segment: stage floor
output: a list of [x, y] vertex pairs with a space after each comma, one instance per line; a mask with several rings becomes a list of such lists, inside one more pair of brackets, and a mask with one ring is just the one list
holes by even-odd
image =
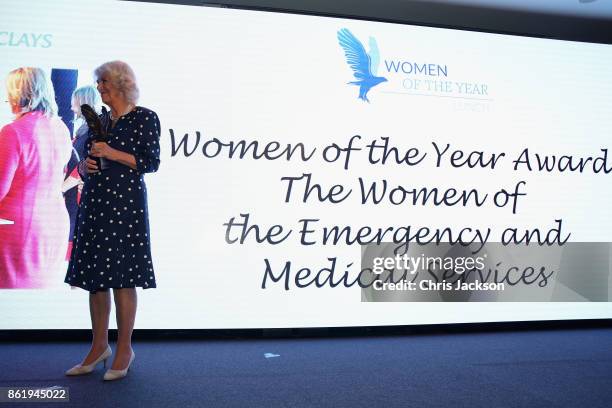
[[[536, 330], [532, 331], [323, 338], [138, 341], [134, 343], [136, 357], [133, 368], [125, 379], [107, 384], [102, 381], [103, 369], [101, 364], [92, 374], [81, 377], [64, 377], [63, 372], [79, 361], [89, 349], [86, 342], [1, 342], [0, 387], [35, 386], [45, 387], [57, 385], [69, 387], [70, 403], [51, 406], [104, 407], [417, 407], [606, 407], [612, 407], [612, 328], [564, 330]], [[48, 404], [31, 404], [39, 408]], [[22, 407], [30, 404], [13, 404]]]

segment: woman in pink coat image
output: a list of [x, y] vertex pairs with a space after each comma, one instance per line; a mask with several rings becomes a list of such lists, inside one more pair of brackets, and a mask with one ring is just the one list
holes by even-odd
[[43, 288], [53, 285], [58, 273], [64, 269], [69, 223], [68, 215], [61, 191], [64, 178], [64, 168], [70, 157], [72, 148], [68, 129], [58, 116], [53, 88], [42, 69], [25, 67], [10, 71], [6, 81], [9, 105], [16, 119], [0, 129], [0, 288]]

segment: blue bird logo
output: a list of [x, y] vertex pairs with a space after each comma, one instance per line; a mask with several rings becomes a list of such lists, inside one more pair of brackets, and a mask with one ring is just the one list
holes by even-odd
[[362, 43], [347, 29], [344, 28], [339, 30], [337, 35], [340, 46], [343, 48], [347, 63], [353, 71], [356, 81], [347, 82], [350, 84], [359, 86], [359, 94], [358, 98], [369, 103], [369, 99], [367, 98], [367, 94], [371, 88], [383, 82], [387, 82], [387, 78], [376, 76], [379, 63], [379, 53], [376, 41], [372, 36], [369, 40], [370, 54], [367, 53]]

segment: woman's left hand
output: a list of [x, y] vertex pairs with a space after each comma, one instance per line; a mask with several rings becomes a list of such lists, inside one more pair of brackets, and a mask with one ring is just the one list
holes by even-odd
[[108, 159], [113, 161], [114, 153], [117, 151], [111, 147], [105, 142], [94, 142], [91, 147], [90, 151], [90, 155], [94, 157], [99, 157]]

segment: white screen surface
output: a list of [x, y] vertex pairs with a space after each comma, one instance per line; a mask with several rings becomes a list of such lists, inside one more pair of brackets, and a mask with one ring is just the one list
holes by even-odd
[[[610, 318], [612, 310], [608, 302], [536, 303], [362, 303], [359, 287], [284, 287], [282, 281], [262, 287], [267, 259], [277, 276], [289, 260], [292, 266], [291, 282], [299, 268], [321, 269], [330, 265], [328, 258], [336, 258], [337, 277], [347, 270], [352, 277], [359, 273], [360, 245], [323, 245], [321, 237], [323, 226], [373, 227], [492, 228], [492, 242], [506, 227], [550, 229], [558, 218], [573, 242], [609, 242], [612, 234], [612, 218], [607, 214], [612, 195], [608, 175], [602, 173], [513, 170], [513, 162], [526, 147], [531, 154], [597, 157], [609, 144], [612, 127], [612, 46], [598, 45], [359, 21], [222, 9], [123, 2], [40, 2], [6, 8], [1, 18], [0, 72], [4, 75], [18, 66], [79, 69], [79, 85], [92, 83], [92, 69], [104, 62], [121, 58], [135, 69], [141, 91], [140, 105], [156, 110], [162, 123], [160, 171], [147, 176], [153, 257], [158, 288], [140, 292], [137, 328], [218, 328], [356, 326], [527, 320]], [[63, 285], [64, 270], [57, 271], [57, 288], [0, 290], [0, 329], [89, 328], [86, 292]], [[491, 195], [503, 188], [511, 191], [519, 181], [527, 182], [515, 211], [493, 205], [452, 207], [361, 203], [358, 178], [408, 187], [473, 188]], [[308, 160], [229, 159], [226, 147], [214, 158], [205, 157], [201, 146], [215, 137], [223, 142], [278, 142], [281, 147], [301, 143], [314, 155]], [[359, 92], [337, 36], [343, 27], [349, 30], [375, 60], [371, 37], [378, 48], [378, 76], [387, 79], [367, 91], [368, 102], [358, 98]], [[278, 224], [292, 234], [280, 244], [255, 243], [251, 236], [243, 245], [226, 243], [224, 222], [245, 213], [264, 230]], [[402, 152], [414, 147], [427, 156], [419, 165], [369, 163], [366, 145], [385, 137]], [[337, 183], [353, 193], [340, 203], [318, 202], [315, 192], [303, 203], [303, 181], [295, 182], [289, 202], [285, 202], [288, 187], [281, 177], [298, 177], [307, 172], [327, 190]], [[495, 168], [451, 167], [447, 157], [455, 148], [465, 152], [506, 153]], [[330, 144], [346, 147], [353, 135], [360, 135], [345, 170], [343, 158], [330, 163], [321, 156]], [[171, 129], [177, 143], [189, 133], [189, 152], [194, 148], [196, 132], [200, 132], [200, 144], [192, 155], [172, 154]], [[301, 219], [317, 219], [311, 245], [300, 244]], [[50, 34], [48, 43], [19, 40], [28, 33]], [[438, 167], [433, 143], [451, 148]], [[0, 115], [2, 126], [12, 120], [7, 108]]]

